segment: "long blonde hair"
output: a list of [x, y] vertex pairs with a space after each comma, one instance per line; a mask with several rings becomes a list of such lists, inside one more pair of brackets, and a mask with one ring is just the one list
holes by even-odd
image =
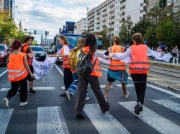
[[85, 40], [84, 38], [79, 38], [78, 41], [78, 48], [82, 48], [84, 46]]

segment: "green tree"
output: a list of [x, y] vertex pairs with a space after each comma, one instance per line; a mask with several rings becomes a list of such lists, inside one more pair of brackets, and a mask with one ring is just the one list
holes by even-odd
[[125, 44], [129, 44], [131, 40], [131, 33], [133, 25], [133, 22], [131, 21], [131, 17], [128, 17], [127, 20], [125, 20], [122, 24], [121, 29], [119, 35], [119, 36], [121, 39], [121, 43], [127, 45]]
[[104, 26], [102, 31], [99, 33], [103, 38], [103, 47], [105, 47], [106, 48], [110, 46], [107, 34], [108, 34], [108, 30], [107, 26]]
[[152, 26], [152, 23], [150, 21], [146, 20], [142, 20], [140, 21], [134, 25], [132, 29], [131, 34], [138, 33], [140, 33], [144, 36], [146, 32], [147, 29]]
[[148, 46], [152, 47], [156, 47], [158, 43], [157, 42], [156, 32], [156, 28], [153, 26], [149, 27], [147, 28], [149, 29], [147, 29], [145, 34], [144, 37], [146, 41]]

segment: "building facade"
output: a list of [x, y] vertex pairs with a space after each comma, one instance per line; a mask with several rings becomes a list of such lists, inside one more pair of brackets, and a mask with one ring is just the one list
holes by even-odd
[[119, 35], [120, 30], [122, 23], [128, 18], [126, 17], [131, 17], [131, 19], [134, 24], [136, 23], [143, 18], [143, 4], [144, 0], [135, 0], [137, 1], [132, 4], [132, 0], [106, 0], [98, 6], [89, 11], [87, 15], [88, 23], [88, 30], [91, 32], [98, 32], [102, 31], [104, 26], [106, 26], [111, 34], [115, 35]]
[[86, 31], [87, 31], [87, 19], [86, 18], [82, 18], [82, 19], [75, 23], [75, 29], [74, 33], [77, 34], [81, 34]]
[[52, 39], [42, 38], [42, 44], [45, 45], [49, 46], [50, 45], [54, 42], [54, 39]]

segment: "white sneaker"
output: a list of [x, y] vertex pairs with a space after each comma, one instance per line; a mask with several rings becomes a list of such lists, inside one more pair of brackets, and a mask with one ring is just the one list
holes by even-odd
[[68, 91], [66, 91], [67, 98], [70, 100], [70, 96], [72, 94]]
[[28, 104], [27, 100], [26, 102], [20, 102], [20, 106], [24, 106]]
[[88, 96], [85, 98], [86, 101], [90, 99]]
[[124, 96], [124, 98], [128, 98], [129, 94], [128, 90]]
[[105, 101], [108, 103], [110, 103], [110, 101], [108, 97], [105, 97]]
[[3, 101], [4, 106], [7, 108], [9, 108], [9, 100], [6, 98], [4, 98]]

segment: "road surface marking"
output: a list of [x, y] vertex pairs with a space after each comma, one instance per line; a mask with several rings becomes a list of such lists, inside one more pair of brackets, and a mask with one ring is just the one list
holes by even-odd
[[1, 77], [7, 72], [9, 71], [7, 70], [4, 71], [4, 72], [0, 74], [0, 78]]
[[[55, 87], [33, 87], [34, 90], [55, 90]], [[1, 88], [0, 91], [9, 91], [11, 89], [9, 88]]]
[[180, 114], [180, 104], [177, 103], [173, 101], [166, 99], [162, 100], [153, 100], [154, 102], [159, 104], [179, 114]]
[[147, 84], [147, 86], [152, 88], [163, 92], [169, 94], [178, 98], [180, 98], [180, 95], [170, 91], [164, 89], [159, 87], [153, 86], [155, 85]]
[[64, 77], [64, 75], [62, 71], [61, 71], [57, 65], [55, 65], [55, 66], [61, 75]]
[[[106, 85], [100, 85], [100, 88], [104, 89]], [[61, 86], [61, 89], [65, 90], [65, 86]], [[88, 84], [88, 88], [91, 88], [90, 84], [89, 86]], [[113, 88], [113, 86], [110, 87]]]
[[[134, 84], [129, 84], [125, 87], [134, 87]], [[121, 87], [122, 87], [122, 84], [115, 84], [116, 86]]]
[[[147, 86], [160, 91], [165, 93], [169, 94], [178, 98], [180, 98], [180, 95], [170, 91], [164, 89], [159, 87], [153, 86], [155, 85], [147, 84]], [[108, 71], [107, 69], [103, 68], [102, 67], [103, 70]], [[129, 80], [132, 80], [132, 78], [128, 77]]]
[[13, 109], [0, 109], [0, 130], [1, 134], [5, 134], [7, 128], [11, 117], [13, 112]]
[[86, 104], [84, 110], [87, 115], [97, 130], [100, 134], [130, 134], [126, 128], [119, 123], [119, 121], [118, 121], [108, 112], [107, 111], [104, 115], [101, 111], [98, 104]]
[[38, 107], [38, 113], [37, 130], [37, 134], [69, 134], [65, 120], [60, 107], [55, 106], [53, 107]]
[[[163, 117], [157, 114], [151, 110], [145, 107], [143, 107], [143, 112], [141, 112], [139, 116], [136, 117], [138, 117], [146, 123], [150, 125], [152, 127], [159, 132], [163, 134], [179, 134], [180, 132], [180, 128], [179, 126], [175, 124]], [[132, 113], [135, 114], [134, 111], [134, 106], [138, 103], [134, 101], [130, 101], [132, 102], [119, 102], [119, 104], [126, 108], [128, 110]]]

